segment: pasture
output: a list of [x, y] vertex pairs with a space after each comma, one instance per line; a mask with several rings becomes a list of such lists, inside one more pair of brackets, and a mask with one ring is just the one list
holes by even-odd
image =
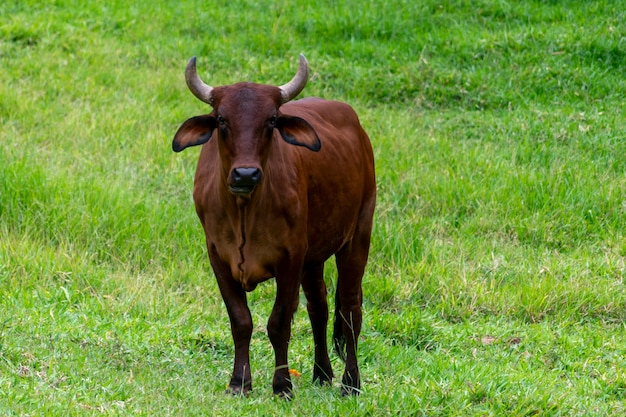
[[[10, 416], [185, 416], [294, 415], [555, 416], [624, 415], [626, 406], [626, 2], [621, 1], [383, 0], [265, 1], [238, 0], [223, 2], [154, 0], [150, 2], [55, 0], [50, 2], [6, 0], [0, 4], [0, 414]], [[215, 86], [246, 80], [277, 85], [288, 81], [296, 70], [298, 53], [305, 53], [313, 74], [302, 95], [347, 101], [355, 108], [372, 141], [376, 157], [378, 198], [370, 259], [364, 280], [364, 321], [359, 353], [364, 392], [357, 398], [341, 398], [338, 384], [321, 388], [311, 383], [313, 345], [303, 297], [294, 321], [289, 360], [296, 372], [294, 401], [288, 402], [272, 397], [273, 352], [264, 328], [274, 300], [273, 280], [262, 285], [248, 296], [255, 324], [251, 354], [254, 389], [248, 398], [224, 395], [231, 369], [233, 350], [227, 315], [209, 266], [202, 231], [190, 198], [199, 148], [174, 155], [170, 141], [182, 121], [209, 110], [189, 93], [183, 75], [187, 59], [196, 54], [200, 77]], [[325, 275], [334, 297], [335, 265], [328, 261]], [[344, 368], [336, 354], [330, 353], [336, 376]]]

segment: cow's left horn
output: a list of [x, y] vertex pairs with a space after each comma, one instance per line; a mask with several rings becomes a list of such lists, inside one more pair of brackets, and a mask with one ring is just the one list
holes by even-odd
[[303, 54], [300, 54], [299, 67], [297, 72], [293, 79], [286, 84], [279, 87], [281, 91], [282, 95], [282, 102], [285, 103], [291, 100], [297, 96], [304, 88], [307, 82], [308, 78], [309, 70], [307, 61]]
[[197, 74], [196, 65], [196, 58], [194, 55], [189, 61], [186, 68], [185, 75], [186, 80], [188, 87], [193, 94], [200, 100], [212, 106], [212, 93], [213, 87], [204, 83]]

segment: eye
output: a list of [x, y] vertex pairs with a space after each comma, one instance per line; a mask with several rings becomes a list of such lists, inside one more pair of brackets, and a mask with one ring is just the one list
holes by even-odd
[[277, 121], [277, 117], [276, 116], [272, 116], [269, 120], [268, 123], [271, 128], [275, 127]]
[[226, 122], [224, 118], [220, 115], [218, 115], [217, 118], [217, 120], [221, 128], [222, 126], [222, 128], [226, 127]]

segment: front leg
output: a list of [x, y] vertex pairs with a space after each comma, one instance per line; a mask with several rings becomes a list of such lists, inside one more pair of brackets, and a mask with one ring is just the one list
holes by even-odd
[[323, 275], [324, 263], [309, 266], [303, 271], [302, 282], [302, 287], [306, 296], [307, 302], [307, 308], [312, 328], [314, 343], [314, 354], [313, 381], [321, 385], [332, 383], [333, 375], [332, 367], [328, 353], [327, 340], [327, 326], [329, 315], [327, 296], [327, 288], [324, 281]]
[[251, 375], [249, 349], [253, 326], [251, 315], [247, 306], [245, 292], [240, 297], [227, 303], [227, 308], [229, 315], [231, 326], [231, 330], [235, 348], [234, 362], [232, 374], [227, 392], [236, 395], [242, 394], [246, 395], [252, 390], [252, 380]]
[[302, 266], [301, 262], [286, 268], [282, 268], [276, 275], [276, 298], [274, 306], [268, 322], [268, 335], [274, 349], [275, 355], [275, 369], [272, 383], [274, 394], [289, 399], [293, 397], [293, 386], [289, 375], [288, 356], [288, 347], [290, 339], [293, 316], [297, 308]]
[[227, 391], [232, 394], [237, 395], [241, 394], [245, 395], [251, 391], [252, 387], [249, 353], [249, 349], [253, 326], [251, 314], [247, 304], [246, 294], [239, 283], [234, 280], [228, 266], [219, 259], [214, 248], [209, 248], [209, 255], [219, 288], [228, 312], [235, 349], [233, 372], [230, 381]]

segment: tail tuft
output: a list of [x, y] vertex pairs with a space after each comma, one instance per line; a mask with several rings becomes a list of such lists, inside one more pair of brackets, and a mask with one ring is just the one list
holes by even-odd
[[342, 330], [342, 325], [341, 320], [337, 315], [335, 319], [334, 326], [333, 338], [335, 350], [340, 359], [345, 363], [346, 357], [346, 338]]
[[333, 338], [335, 350], [340, 359], [345, 363], [346, 357], [346, 344], [347, 342], [346, 337], [343, 332], [343, 321], [341, 311], [341, 307], [339, 299], [339, 294], [336, 294], [335, 301], [335, 314], [333, 334]]

